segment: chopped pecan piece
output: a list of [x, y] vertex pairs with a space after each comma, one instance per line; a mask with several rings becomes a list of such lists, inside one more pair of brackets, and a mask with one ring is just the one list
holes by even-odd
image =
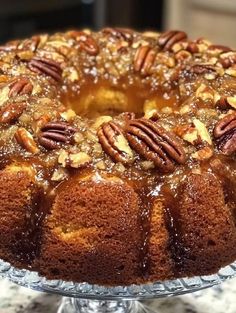
[[218, 108], [223, 110], [231, 108], [236, 109], [236, 97], [229, 97], [221, 96], [216, 102], [215, 104]]
[[8, 96], [10, 97], [14, 97], [20, 95], [29, 95], [31, 94], [33, 89], [33, 85], [31, 83], [27, 78], [23, 77], [22, 78], [16, 79], [10, 86], [10, 88]]
[[221, 54], [219, 59], [219, 63], [223, 66], [222, 67], [226, 69], [232, 66], [232, 65], [236, 64], [236, 52], [234, 51], [229, 51], [231, 52], [226, 52]]
[[17, 48], [20, 42], [19, 40], [15, 40], [8, 42], [4, 45], [1, 45], [0, 47], [0, 51], [8, 52], [10, 51], [17, 50]]
[[44, 74], [51, 77], [52, 78], [57, 81], [61, 81], [62, 70], [59, 64], [53, 60], [45, 58], [37, 57], [35, 57], [31, 59], [28, 64], [29, 69], [37, 73]]
[[170, 132], [166, 130], [156, 122], [142, 118], [130, 121], [126, 128], [126, 136], [131, 146], [135, 151], [148, 160], [152, 161], [161, 171], [165, 172], [169, 172], [173, 171], [176, 163], [183, 164], [186, 159], [185, 152], [179, 139]]
[[99, 48], [98, 44], [94, 38], [89, 34], [83, 31], [74, 31], [76, 32], [72, 32], [71, 35], [78, 43], [80, 48], [85, 51], [89, 54], [94, 56], [98, 54], [99, 50]]
[[145, 76], [149, 75], [150, 71], [151, 68], [155, 60], [156, 54], [157, 54], [156, 51], [149, 46], [140, 46], [137, 50], [137, 51], [134, 58], [134, 70], [141, 73], [141, 75]]
[[135, 119], [135, 113], [133, 112], [124, 112], [120, 114], [121, 118], [123, 118], [126, 122], [127, 120], [131, 120]]
[[102, 32], [120, 40], [125, 40], [129, 42], [131, 42], [133, 38], [133, 31], [129, 29], [123, 28], [104, 28]]
[[4, 108], [1, 109], [0, 114], [0, 122], [3, 123], [11, 123], [19, 118], [25, 109], [27, 105], [25, 102], [17, 102], [15, 103], [11, 103], [7, 104]]
[[222, 151], [223, 154], [230, 155], [236, 152], [236, 112], [233, 113], [228, 115], [227, 115], [217, 123], [214, 129], [214, 135], [220, 151]]
[[99, 129], [97, 133], [99, 140], [100, 144], [101, 144], [103, 149], [114, 161], [123, 163], [124, 164], [128, 164], [133, 162], [133, 153], [129, 146], [129, 145], [122, 132], [121, 128], [113, 122], [111, 120], [110, 122], [103, 124]]
[[66, 143], [68, 144], [73, 142], [73, 135], [75, 134], [76, 130], [76, 129], [65, 122], [49, 122], [41, 128], [41, 132], [38, 139], [39, 143], [44, 147], [49, 150], [55, 149], [59, 148], [62, 143]]
[[39, 152], [39, 150], [37, 146], [35, 141], [34, 140], [32, 135], [24, 128], [18, 128], [15, 134], [15, 137], [18, 143], [29, 152], [35, 154]]
[[163, 51], [167, 51], [172, 49], [173, 45], [179, 42], [187, 39], [187, 35], [185, 32], [176, 30], [172, 30], [174, 31], [168, 31], [159, 36], [158, 41], [159, 46], [161, 47]]
[[22, 50], [29, 50], [33, 52], [35, 52], [37, 49], [40, 42], [40, 36], [36, 36], [38, 35], [34, 36], [28, 39], [23, 40], [18, 46], [18, 51], [19, 49]]
[[197, 43], [193, 41], [194, 42], [190, 41], [192, 42], [189, 42], [186, 48], [186, 50], [194, 54], [194, 53], [198, 53], [199, 52], [199, 48]]

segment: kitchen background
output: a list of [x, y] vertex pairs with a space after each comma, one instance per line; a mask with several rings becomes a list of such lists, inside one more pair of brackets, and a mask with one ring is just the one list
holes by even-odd
[[[236, 0], [108, 0], [0, 0], [0, 43], [19, 37], [25, 37], [40, 32], [51, 32], [71, 28], [90, 27], [94, 29], [98, 29], [106, 25], [126, 26], [142, 30], [147, 29], [161, 30], [168, 29], [181, 29], [187, 31], [191, 38], [206, 37], [215, 42], [236, 47]], [[219, 286], [196, 294], [161, 300], [153, 304], [155, 309], [159, 309], [163, 313], [208, 313], [212, 311], [216, 313], [236, 313], [236, 278]], [[0, 313], [54, 313], [59, 300], [58, 296], [48, 295], [35, 292], [22, 288], [0, 279]]]
[[170, 28], [181, 29], [187, 31], [190, 37], [195, 38], [200, 36], [204, 36], [216, 42], [220, 42], [221, 44], [236, 45], [235, 31], [236, 27], [236, 0], [129, 0], [22, 0], [0, 0], [0, 42], [19, 37], [25, 37], [38, 32], [51, 32], [76, 27], [90, 27], [98, 29], [106, 25], [115, 25], [132, 27], [140, 30], [147, 29], [161, 30]]

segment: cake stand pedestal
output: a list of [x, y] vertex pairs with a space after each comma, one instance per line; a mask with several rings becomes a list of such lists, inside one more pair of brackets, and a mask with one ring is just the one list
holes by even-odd
[[161, 298], [194, 292], [202, 289], [211, 287], [231, 278], [236, 277], [236, 262], [222, 269], [216, 275], [196, 277], [187, 279], [181, 279], [144, 285], [135, 285], [124, 287], [110, 287], [110, 288], [84, 283], [65, 282], [60, 280], [48, 280], [38, 275], [38, 273], [25, 270], [19, 270], [12, 267], [11, 265], [0, 260], [0, 276], [7, 279], [19, 285], [39, 291], [56, 294], [63, 296], [61, 304], [57, 313], [90, 313], [94, 312], [103, 313], [141, 313], [154, 312], [144, 300], [151, 300], [157, 298]]
[[109, 300], [97, 300], [79, 299], [64, 297], [58, 310], [58, 313], [78, 313], [76, 312], [85, 313], [91, 313], [95, 312], [100, 313], [129, 313], [140, 312], [146, 313], [144, 312], [149, 312], [149, 308], [138, 301], [128, 300], [119, 300], [115, 301]]

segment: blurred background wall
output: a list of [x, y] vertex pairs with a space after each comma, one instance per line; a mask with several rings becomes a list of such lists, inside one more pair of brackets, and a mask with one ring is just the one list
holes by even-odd
[[195, 38], [204, 36], [216, 42], [224, 44], [228, 44], [236, 47], [236, 38], [235, 34], [236, 26], [236, 0], [0, 0], [0, 42], [19, 37], [26, 37], [32, 34], [41, 32], [51, 32], [73, 28], [89, 27], [94, 29], [98, 29], [106, 25], [115, 26], [113, 25], [131, 27], [141, 30], [146, 29], [162, 30], [167, 29], [182, 29], [188, 32], [190, 37]]

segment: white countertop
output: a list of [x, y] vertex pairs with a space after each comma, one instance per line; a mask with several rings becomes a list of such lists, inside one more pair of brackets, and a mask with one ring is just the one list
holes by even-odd
[[[226, 282], [219, 286], [191, 294], [175, 297], [151, 301], [150, 302], [154, 310], [163, 313], [236, 313], [236, 279], [231, 280]], [[13, 284], [4, 279], [0, 280], [0, 313], [56, 313], [60, 298], [59, 296], [51, 295], [30, 290]]]

